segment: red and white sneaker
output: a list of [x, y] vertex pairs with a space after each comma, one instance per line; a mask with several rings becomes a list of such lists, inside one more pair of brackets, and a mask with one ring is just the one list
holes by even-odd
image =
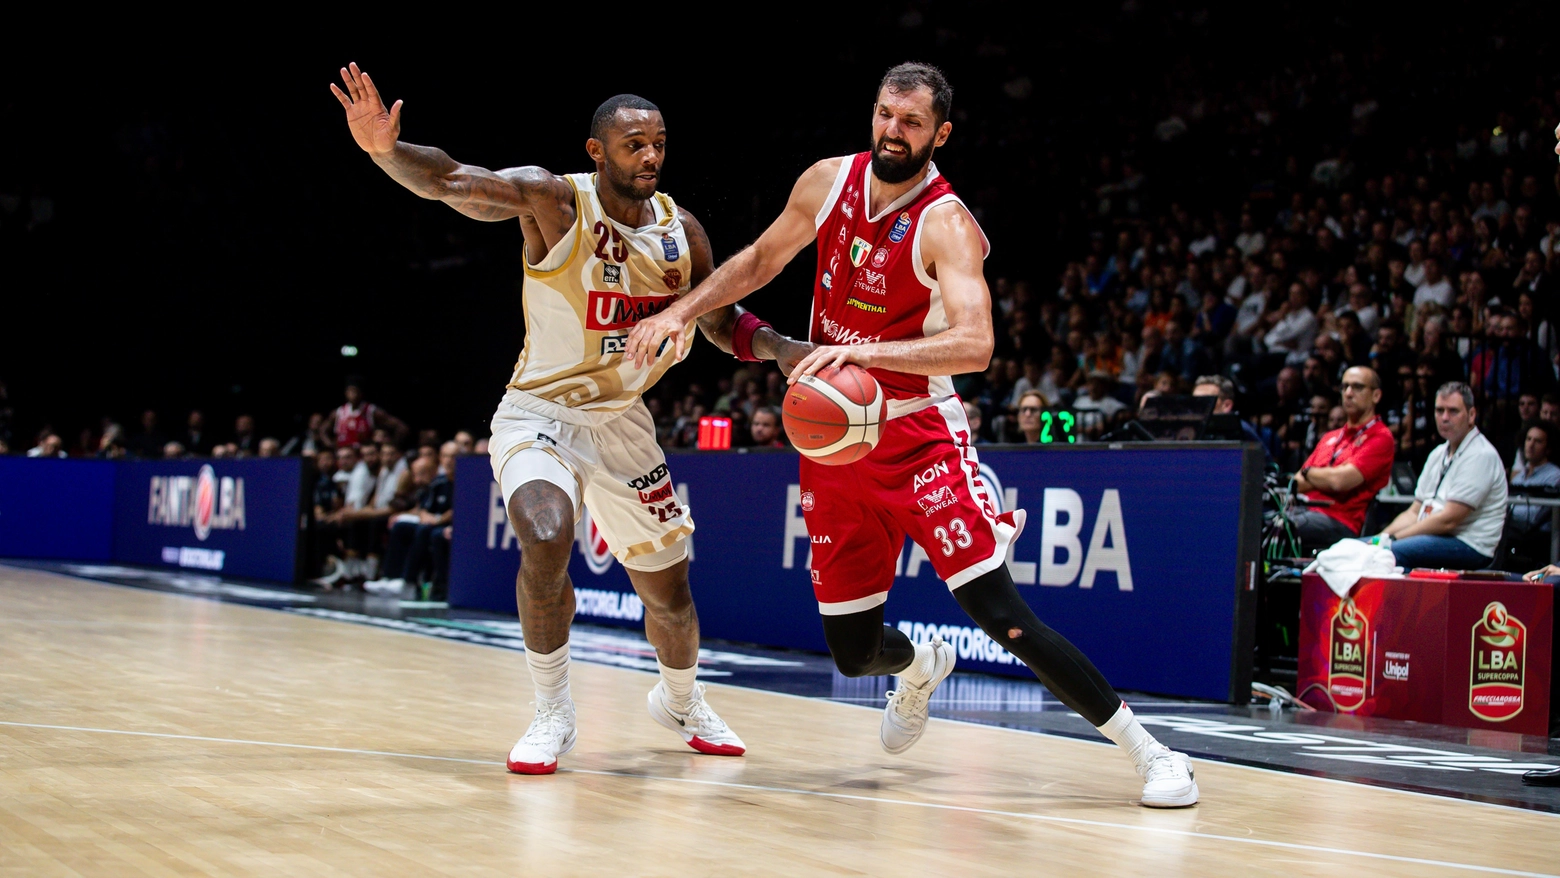
[[924, 732], [929, 716], [929, 699], [937, 686], [952, 673], [957, 660], [955, 648], [935, 635], [929, 645], [934, 657], [932, 675], [926, 682], [918, 685], [907, 683], [901, 676], [899, 689], [887, 692], [887, 703], [880, 727], [880, 741], [885, 751], [891, 754], [900, 754], [910, 748]]
[[693, 696], [684, 712], [675, 711], [669, 701], [663, 682], [658, 682], [648, 695], [648, 712], [657, 723], [679, 734], [688, 745], [697, 751], [708, 755], [739, 756], [745, 754], [745, 744], [718, 716], [708, 705], [704, 698], [705, 687], [702, 683], [696, 684]]
[[575, 710], [571, 699], [558, 702], [536, 702], [536, 714], [523, 737], [514, 745], [505, 763], [510, 772], [531, 775], [551, 774], [557, 770], [557, 758], [571, 750], [576, 742]]

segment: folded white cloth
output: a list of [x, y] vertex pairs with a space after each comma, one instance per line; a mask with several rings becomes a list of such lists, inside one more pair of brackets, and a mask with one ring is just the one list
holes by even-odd
[[1311, 564], [1305, 568], [1305, 573], [1317, 573], [1339, 597], [1346, 597], [1351, 589], [1358, 580], [1367, 576], [1389, 576], [1402, 574], [1401, 568], [1397, 567], [1393, 553], [1388, 549], [1353, 539], [1344, 539], [1319, 553]]

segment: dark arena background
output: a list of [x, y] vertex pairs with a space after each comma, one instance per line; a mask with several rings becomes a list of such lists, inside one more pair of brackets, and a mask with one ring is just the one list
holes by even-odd
[[[1021, 4], [900, 0], [877, 4], [476, 10], [285, 10], [16, 17], [0, 61], [0, 700], [0, 873], [22, 875], [260, 874], [885, 875], [931, 868], [981, 874], [1560, 874], [1560, 691], [1553, 654], [1560, 529], [1560, 14], [1552, 4]], [[824, 530], [814, 477], [783, 429], [787, 381], [774, 362], [743, 363], [703, 339], [649, 391], [637, 460], [666, 460], [620, 476], [651, 513], [694, 516], [687, 571], [699, 623], [698, 680], [747, 753], [737, 758], [658, 728], [657, 693], [673, 682], [658, 597], [629, 581], [594, 496], [539, 549], [528, 518], [493, 477], [490, 424], [526, 339], [523, 243], [517, 221], [479, 223], [397, 185], [354, 142], [330, 87], [354, 61], [402, 111], [401, 139], [485, 168], [593, 172], [585, 146], [596, 106], [622, 92], [655, 102], [669, 132], [660, 189], [701, 220], [719, 265], [759, 238], [813, 163], [870, 149], [877, 85], [892, 65], [933, 63], [952, 84], [951, 136], [932, 158], [990, 241], [991, 356], [985, 369], [951, 376], [968, 430], [950, 459], [905, 469], [906, 521], [974, 490], [993, 522], [1025, 512], [996, 575], [1130, 708], [1106, 725], [1024, 638], [987, 623], [937, 575], [966, 522], [921, 545], [899, 536], [882, 649], [915, 650], [911, 665], [854, 667], [819, 620], [823, 561], [853, 544]], [[515, 757], [556, 699], [517, 611], [516, 569], [564, 545], [575, 608], [567, 664], [578, 733], [543, 777]], [[741, 304], [792, 338], [807, 338], [820, 255], [812, 245]], [[930, 721], [915, 749], [889, 753], [885, 699]], [[920, 659], [941, 649], [958, 669], [919, 688]], [[1196, 804], [1155, 800], [1170, 762]], [[348, 384], [377, 411], [353, 428]]]

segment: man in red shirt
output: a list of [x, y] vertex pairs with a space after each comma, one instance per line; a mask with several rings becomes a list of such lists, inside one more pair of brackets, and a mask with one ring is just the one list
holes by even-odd
[[1375, 413], [1382, 394], [1379, 376], [1369, 367], [1353, 367], [1344, 372], [1342, 383], [1342, 405], [1347, 420], [1342, 428], [1326, 433], [1294, 478], [1294, 490], [1312, 505], [1291, 507], [1288, 516], [1305, 552], [1326, 548], [1340, 540], [1360, 535], [1369, 502], [1388, 481], [1394, 457], [1395, 443], [1389, 429]]

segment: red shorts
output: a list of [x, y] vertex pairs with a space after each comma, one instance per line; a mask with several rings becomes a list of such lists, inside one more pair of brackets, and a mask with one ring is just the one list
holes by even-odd
[[886, 602], [906, 536], [922, 547], [939, 577], [953, 589], [1003, 564], [1016, 531], [1011, 513], [999, 515], [982, 480], [962, 402], [955, 396], [939, 404], [886, 422], [875, 450], [862, 460], [843, 466], [823, 466], [803, 456], [800, 469], [801, 503], [811, 540], [813, 585], [822, 615], [842, 615], [870, 609]]

